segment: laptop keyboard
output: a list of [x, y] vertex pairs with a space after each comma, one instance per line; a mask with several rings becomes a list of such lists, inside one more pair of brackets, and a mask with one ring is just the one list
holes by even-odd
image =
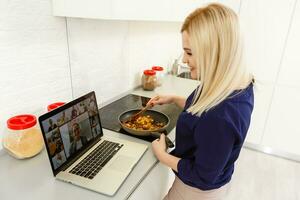
[[70, 173], [81, 176], [86, 178], [93, 179], [97, 174], [109, 161], [122, 147], [123, 145], [121, 144], [108, 141], [105, 140], [87, 156], [79, 163], [73, 168], [71, 169]]

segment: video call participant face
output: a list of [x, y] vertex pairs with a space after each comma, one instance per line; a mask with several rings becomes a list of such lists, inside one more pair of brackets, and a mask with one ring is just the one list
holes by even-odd
[[73, 135], [76, 141], [80, 140], [80, 127], [78, 123], [74, 123], [72, 126]]

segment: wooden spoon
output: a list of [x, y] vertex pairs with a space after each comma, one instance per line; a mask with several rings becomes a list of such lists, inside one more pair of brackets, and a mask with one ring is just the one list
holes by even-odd
[[128, 123], [126, 122], [134, 121], [136, 119], [147, 110], [154, 105], [151, 104], [149, 104], [147, 105], [137, 113], [129, 117], [122, 122], [124, 123]]

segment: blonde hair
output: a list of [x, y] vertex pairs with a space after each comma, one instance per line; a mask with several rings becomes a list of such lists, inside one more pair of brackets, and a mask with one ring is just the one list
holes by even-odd
[[208, 5], [205, 7], [197, 9], [186, 18], [182, 26], [181, 32], [188, 32], [192, 52], [196, 59], [197, 74], [197, 78], [200, 82], [200, 86], [196, 90], [191, 106], [186, 110], [190, 113], [200, 115], [204, 112], [214, 107], [224, 100], [239, 86], [246, 81], [250, 82], [252, 78], [252, 75], [248, 73], [247, 69], [243, 63], [242, 48], [242, 44], [239, 29], [238, 17], [233, 10], [220, 4], [213, 3]]

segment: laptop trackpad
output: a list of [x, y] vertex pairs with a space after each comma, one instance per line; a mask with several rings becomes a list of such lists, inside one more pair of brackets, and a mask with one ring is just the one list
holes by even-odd
[[109, 168], [115, 170], [124, 172], [128, 172], [128, 170], [129, 170], [133, 167], [134, 163], [134, 158], [127, 156], [123, 155], [119, 155], [112, 163], [113, 164], [110, 164]]

